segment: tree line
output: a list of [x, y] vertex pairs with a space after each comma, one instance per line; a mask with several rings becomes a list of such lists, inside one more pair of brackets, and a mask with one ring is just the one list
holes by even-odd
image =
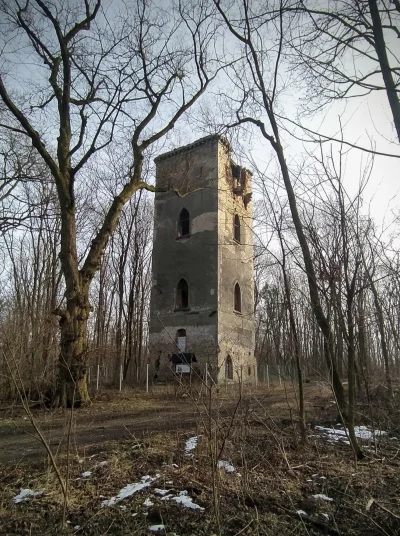
[[[215, 132], [227, 134], [236, 150], [249, 154], [254, 144], [262, 146], [269, 165], [257, 170], [262, 198], [258, 212], [264, 227], [256, 252], [259, 280], [257, 287], [257, 347], [261, 360], [266, 355], [295, 359], [299, 377], [311, 368], [328, 371], [340, 410], [351, 428], [357, 387], [366, 364], [382, 369], [390, 396], [392, 375], [397, 366], [397, 242], [379, 233], [363, 202], [363, 189], [373, 165], [373, 156], [396, 160], [400, 138], [399, 70], [396, 46], [400, 6], [396, 0], [342, 0], [332, 5], [322, 1], [275, 0], [263, 3], [241, 0], [229, 3], [215, 0], [177, 2], [162, 8], [149, 0], [113, 3], [90, 0], [63, 2], [0, 2], [2, 36], [0, 92], [0, 119], [2, 172], [0, 193], [3, 266], [2, 355], [11, 370], [20, 362], [29, 382], [48, 381], [53, 405], [88, 404], [87, 373], [89, 361], [99, 363], [111, 352], [115, 370], [123, 366], [125, 376], [132, 365], [138, 377], [146, 349], [146, 325], [148, 308], [151, 211], [152, 159], [163, 148], [173, 146], [189, 126], [198, 133]], [[327, 121], [317, 128], [306, 122], [323, 110], [327, 115], [336, 103], [361, 102], [372, 93], [385, 93], [392, 141], [389, 150], [348, 137], [346, 128], [333, 133]], [[343, 160], [348, 150], [372, 157], [360, 167], [360, 189], [352, 198], [347, 192]], [[300, 140], [303, 161], [292, 159]], [[347, 374], [348, 388], [343, 387], [343, 374]]]

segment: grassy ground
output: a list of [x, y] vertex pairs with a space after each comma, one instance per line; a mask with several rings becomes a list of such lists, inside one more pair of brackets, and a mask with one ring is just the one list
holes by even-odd
[[[90, 408], [74, 411], [69, 450], [69, 494], [65, 533], [84, 535], [151, 535], [150, 527], [162, 527], [157, 534], [196, 535], [340, 535], [400, 535], [400, 419], [396, 410], [389, 415], [377, 404], [372, 414], [370, 407], [359, 405], [358, 423], [372, 426], [389, 433], [362, 442], [366, 457], [356, 465], [350, 447], [342, 441], [329, 441], [314, 425], [335, 425], [337, 417], [329, 387], [318, 382], [306, 385], [308, 440], [306, 445], [301, 445], [296, 419], [296, 394], [290, 386], [263, 387], [239, 397], [238, 389], [214, 391], [211, 398], [197, 393], [160, 388], [148, 394], [125, 390], [121, 393], [105, 392], [96, 399]], [[63, 499], [58, 482], [41, 446], [31, 434], [32, 429], [19, 406], [4, 406], [0, 411], [0, 535], [49, 535], [61, 533]], [[71, 412], [54, 412], [37, 408], [33, 413], [57, 455], [57, 463], [65, 477], [67, 469], [66, 432]], [[126, 485], [139, 482], [148, 486], [108, 506], [102, 503], [116, 496]], [[14, 505], [13, 500], [21, 488], [42, 491], [42, 495]], [[228, 473], [224, 467], [215, 469], [212, 459], [228, 461], [236, 470]], [[190, 437], [198, 437], [196, 447], [186, 454], [185, 445]], [[189, 508], [182, 504], [189, 497], [198, 508]], [[155, 489], [168, 490], [164, 498]], [[157, 480], [140, 480], [147, 475]]]

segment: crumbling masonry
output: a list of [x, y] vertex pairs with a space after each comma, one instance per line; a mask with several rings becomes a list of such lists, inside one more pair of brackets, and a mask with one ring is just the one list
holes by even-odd
[[257, 371], [254, 355], [254, 310], [251, 172], [233, 163], [229, 142], [223, 136], [213, 135], [201, 139], [191, 144], [156, 157], [156, 187], [166, 192], [155, 194], [154, 238], [152, 268], [153, 278], [149, 329], [151, 370], [158, 381], [169, 381], [176, 374], [204, 378], [206, 367], [215, 382], [254, 382]]

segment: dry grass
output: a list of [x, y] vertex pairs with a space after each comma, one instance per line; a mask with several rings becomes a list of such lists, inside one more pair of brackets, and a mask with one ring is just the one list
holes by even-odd
[[[89, 422], [109, 421], [114, 416], [128, 415], [132, 422], [148, 419], [148, 425], [140, 431], [129, 431], [124, 437], [87, 447], [76, 442], [70, 465], [70, 489], [67, 534], [98, 535], [149, 535], [148, 526], [163, 523], [167, 529], [161, 534], [198, 535], [217, 534], [212, 481], [216, 481], [219, 501], [219, 524], [222, 535], [319, 535], [326, 534], [355, 536], [396, 535], [400, 533], [400, 480], [399, 463], [400, 441], [383, 438], [376, 450], [370, 450], [365, 461], [356, 466], [348, 445], [329, 443], [312, 429], [312, 422], [335, 422], [335, 408], [330, 404], [331, 396], [325, 385], [307, 386], [309, 431], [308, 445], [301, 446], [295, 420], [296, 400], [294, 391], [276, 387], [267, 392], [262, 388], [246, 395], [237, 408], [237, 392], [220, 390], [212, 401], [212, 429], [208, 425], [208, 401], [190, 395], [186, 397], [158, 390], [150, 395], [124, 392], [115, 399], [111, 395], [102, 395], [86, 413], [77, 412], [76, 418]], [[0, 514], [0, 535], [47, 535], [60, 533], [62, 498], [54, 475], [43, 458], [39, 465], [29, 462], [5, 464], [1, 469]], [[161, 474], [155, 485], [160, 488], [171, 489], [176, 493], [185, 489], [205, 511], [191, 510], [170, 501], [164, 501], [147, 488], [108, 508], [101, 508], [102, 501], [117, 495], [120, 489], [146, 475], [154, 476]], [[237, 471], [227, 474], [223, 468], [215, 471], [210, 462], [210, 445], [218, 451], [222, 449], [221, 458], [233, 464]], [[15, 505], [11, 501], [21, 488], [45, 489], [45, 496]], [[193, 435], [200, 437], [193, 457], [184, 454], [185, 441]], [[150, 429], [154, 411], [165, 417], [163, 429]], [[190, 428], [181, 425], [182, 416], [191, 413], [198, 415]], [[330, 502], [313, 499], [315, 494], [323, 494], [334, 499]], [[392, 437], [396, 437], [396, 413], [391, 418]], [[60, 467], [65, 468], [65, 454], [58, 456]], [[151, 498], [153, 507], [143, 506], [145, 498]], [[297, 510], [304, 510], [308, 516], [300, 517]], [[89, 478], [82, 477], [83, 471], [91, 471]], [[367, 512], [368, 500], [376, 499]]]

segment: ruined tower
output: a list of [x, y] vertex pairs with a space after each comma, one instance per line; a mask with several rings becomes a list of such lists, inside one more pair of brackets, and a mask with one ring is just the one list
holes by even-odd
[[178, 373], [204, 377], [206, 366], [215, 381], [254, 381], [256, 372], [254, 353], [254, 311], [251, 173], [233, 162], [229, 142], [223, 136], [213, 135], [156, 157], [156, 187], [164, 191], [155, 195], [154, 235], [152, 267], [152, 285], [149, 336], [151, 367], [159, 380], [168, 380]]

